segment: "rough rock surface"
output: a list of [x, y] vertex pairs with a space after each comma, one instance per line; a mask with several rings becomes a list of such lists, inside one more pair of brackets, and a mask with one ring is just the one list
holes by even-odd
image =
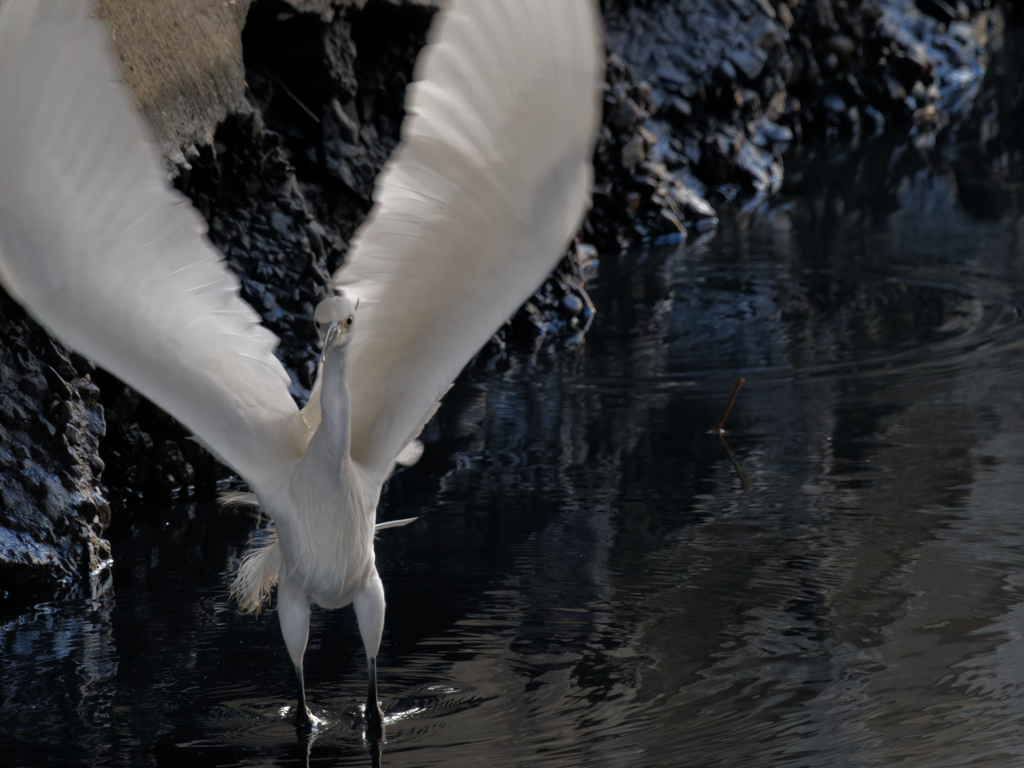
[[[979, 4], [931, 0], [661, 0], [605, 3], [609, 55], [605, 117], [596, 157], [595, 210], [584, 227], [583, 241], [572, 246], [558, 271], [499, 334], [477, 364], [500, 365], [506, 343], [535, 346], [552, 338], [577, 345], [592, 313], [585, 287], [602, 251], [638, 244], [673, 244], [714, 231], [722, 209], [750, 216], [783, 185], [786, 148], [801, 142], [856, 145], [881, 132], [900, 133], [922, 152], [956, 129], [976, 98], [1001, 14]], [[406, 84], [437, 3], [426, 0], [261, 0], [247, 9], [250, 0], [175, 0], [153, 3], [102, 0], [132, 87], [155, 127], [177, 184], [208, 219], [211, 237], [242, 281], [242, 293], [282, 341], [279, 354], [293, 378], [292, 395], [303, 403], [315, 371], [311, 314], [331, 272], [342, 263], [351, 236], [370, 208], [373, 181], [397, 141]], [[110, 513], [96, 487], [100, 472], [115, 513], [210, 485], [230, 474], [188, 439], [185, 429], [129, 389], [52, 342], [5, 296], [0, 302], [0, 587], [50, 593], [84, 583], [108, 555], [100, 536]], [[963, 129], [994, 148], [995, 97], [984, 116], [972, 119]], [[141, 45], [152, 34], [161, 44]]]
[[593, 220], [622, 243], [678, 242], [713, 229], [717, 219], [707, 202], [734, 207], [742, 220], [781, 189], [784, 176], [782, 155], [794, 142], [840, 141], [856, 143], [885, 132], [906, 135], [918, 149], [930, 149], [942, 131], [968, 116], [982, 82], [991, 50], [990, 39], [1002, 30], [1002, 12], [981, 0], [950, 5], [942, 0], [748, 0], [654, 0], [611, 5], [605, 15], [609, 59], [605, 123], [597, 155], [598, 181]]
[[133, 0], [96, 0], [97, 10], [110, 26], [114, 51], [121, 62], [125, 80], [135, 94], [171, 171], [198, 155], [197, 147], [210, 144], [217, 126], [244, 103], [246, 83], [242, 62], [241, 35], [251, 0], [162, 0], [158, 2]]
[[4, 291], [0, 290], [0, 600], [18, 592], [41, 592], [66, 596], [80, 593], [93, 576], [92, 590], [102, 591], [103, 565], [110, 557], [109, 545], [100, 537], [110, 518], [110, 509], [96, 487], [104, 466], [96, 451], [105, 428], [103, 407], [99, 402], [99, 388], [90, 380], [91, 365], [45, 334]]

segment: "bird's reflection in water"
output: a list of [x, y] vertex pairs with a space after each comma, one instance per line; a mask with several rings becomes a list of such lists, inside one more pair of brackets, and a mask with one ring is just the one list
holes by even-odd
[[[370, 760], [369, 764], [374, 768], [381, 766], [386, 740], [386, 723], [403, 718], [406, 713], [385, 715], [383, 724], [376, 728], [364, 726], [362, 730], [362, 741]], [[316, 725], [312, 728], [296, 727], [295, 731], [296, 737], [295, 748], [303, 766], [310, 768], [315, 744], [318, 740], [330, 727], [330, 721], [322, 718], [316, 717]], [[294, 717], [290, 707], [286, 707], [281, 710], [282, 717], [290, 721]], [[289, 747], [288, 752], [294, 754], [293, 749]], [[289, 756], [289, 760], [295, 759]]]
[[383, 749], [386, 737], [386, 725], [388, 718], [386, 714], [382, 722], [378, 723], [368, 720], [363, 732], [363, 740], [366, 745], [367, 751], [371, 759], [370, 763], [373, 768], [378, 768], [381, 764]]
[[373, 768], [379, 768], [382, 763], [383, 748], [384, 744], [383, 728], [381, 738], [367, 741], [367, 750], [371, 759], [370, 763]]

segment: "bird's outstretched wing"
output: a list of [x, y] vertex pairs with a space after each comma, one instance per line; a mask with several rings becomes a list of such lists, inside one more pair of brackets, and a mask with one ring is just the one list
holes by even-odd
[[110, 50], [106, 25], [90, 17], [93, 3], [88, 0], [9, 0], [0, 7], [0, 277], [8, 291], [52, 334], [128, 383], [189, 427], [203, 444], [259, 489], [304, 452], [306, 431], [288, 391], [288, 376], [273, 353], [277, 340], [239, 295], [239, 285], [205, 237], [205, 225], [188, 201], [165, 183], [145, 124], [133, 107]]
[[352, 455], [363, 467], [385, 474], [445, 389], [488, 338], [543, 282], [578, 229], [591, 200], [593, 147], [599, 121], [604, 49], [595, 0], [454, 0], [435, 22], [408, 94], [401, 143], [376, 183], [374, 208], [354, 239], [346, 264], [332, 277], [333, 286], [360, 300], [348, 369], [352, 408]]

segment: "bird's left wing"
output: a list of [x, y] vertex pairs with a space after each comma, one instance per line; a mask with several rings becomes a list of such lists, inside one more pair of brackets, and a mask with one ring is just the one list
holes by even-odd
[[259, 490], [303, 453], [309, 435], [288, 392], [289, 378], [274, 354], [277, 338], [261, 326], [257, 314], [239, 297], [239, 284], [205, 236], [205, 225], [188, 201], [164, 182], [146, 126], [132, 105], [110, 49], [106, 25], [92, 17], [90, 0], [9, 0], [0, 7], [0, 278], [9, 292], [52, 334], [126, 382], [185, 424], [203, 444]]

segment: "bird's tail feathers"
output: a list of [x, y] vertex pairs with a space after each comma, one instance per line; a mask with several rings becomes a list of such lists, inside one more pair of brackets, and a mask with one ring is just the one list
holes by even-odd
[[224, 492], [218, 495], [217, 500], [220, 505], [224, 507], [259, 507], [259, 501], [255, 494], [250, 492], [236, 490]]
[[242, 559], [230, 589], [230, 596], [237, 602], [239, 610], [242, 614], [253, 614], [258, 616], [264, 605], [269, 602], [271, 589], [277, 584], [282, 561], [280, 546], [276, 530], [271, 529], [268, 535], [260, 541], [253, 539]]

